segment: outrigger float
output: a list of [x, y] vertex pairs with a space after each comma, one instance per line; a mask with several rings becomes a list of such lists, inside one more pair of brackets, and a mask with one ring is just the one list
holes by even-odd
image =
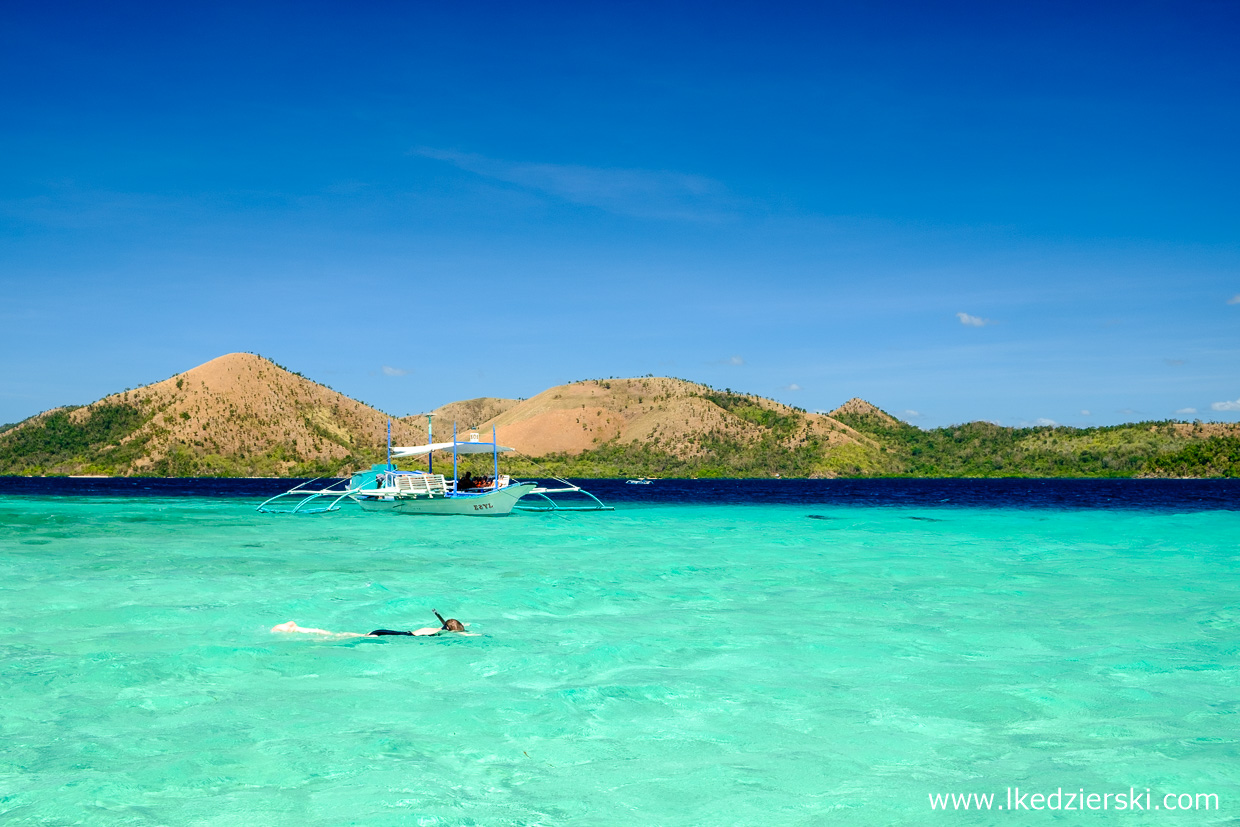
[[[547, 487], [531, 481], [518, 481], [499, 473], [498, 455], [515, 449], [497, 444], [494, 428], [492, 442], [481, 442], [476, 432], [471, 432], [467, 441], [457, 440], [455, 426], [452, 442], [433, 443], [428, 414], [428, 445], [407, 447], [391, 447], [391, 423], [388, 424], [388, 461], [317, 490], [308, 487], [324, 478], [311, 480], [263, 502], [256, 510], [263, 513], [312, 514], [341, 510], [342, 505], [356, 503], [363, 511], [415, 515], [505, 516], [513, 512], [614, 511], [589, 492], [563, 479], [550, 478], [561, 487]], [[494, 475], [474, 480], [468, 472], [463, 479], [458, 476], [458, 456], [492, 452]], [[392, 459], [423, 457], [428, 459], [428, 471], [397, 471]], [[452, 452], [453, 478], [433, 473], [434, 453]], [[551, 496], [580, 495], [575, 501], [563, 502]]]

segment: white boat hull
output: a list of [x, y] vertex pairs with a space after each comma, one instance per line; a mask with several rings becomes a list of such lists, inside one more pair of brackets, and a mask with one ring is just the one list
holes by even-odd
[[472, 493], [466, 492], [444, 496], [408, 495], [397, 494], [382, 496], [359, 494], [353, 497], [364, 511], [411, 515], [444, 516], [502, 516], [510, 514], [518, 501], [537, 486], [531, 482], [510, 485], [495, 491]]

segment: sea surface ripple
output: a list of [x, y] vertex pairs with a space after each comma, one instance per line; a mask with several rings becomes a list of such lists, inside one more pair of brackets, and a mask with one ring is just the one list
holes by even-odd
[[[590, 483], [616, 512], [518, 515], [501, 519], [422, 518], [342, 512], [315, 516], [262, 515], [253, 508], [280, 481], [170, 482], [182, 489], [15, 492], [7, 480], [0, 504], [0, 819], [6, 824], [397, 825], [787, 825], [1122, 821], [1127, 824], [1169, 823], [1157, 813], [1062, 814], [931, 811], [934, 793], [993, 793], [1001, 805], [1006, 788], [1097, 792], [1216, 793], [1222, 810], [1179, 815], [1195, 824], [1229, 823], [1240, 804], [1240, 556], [1235, 484], [1161, 485], [1020, 481], [882, 481], [882, 486], [661, 480], [649, 486]], [[278, 622], [355, 632], [433, 625], [432, 608], [467, 622], [478, 637], [328, 639], [271, 633]]]

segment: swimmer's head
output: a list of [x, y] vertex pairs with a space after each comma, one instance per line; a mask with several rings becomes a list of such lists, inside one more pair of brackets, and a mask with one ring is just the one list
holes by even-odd
[[444, 621], [443, 628], [448, 631], [461, 632], [465, 631], [465, 626], [458, 620], [450, 618]]

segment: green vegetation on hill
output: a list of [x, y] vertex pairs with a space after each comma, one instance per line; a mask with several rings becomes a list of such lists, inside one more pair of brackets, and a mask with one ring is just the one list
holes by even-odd
[[146, 473], [152, 476], [177, 477], [291, 477], [300, 478], [341, 476], [383, 460], [378, 452], [360, 452], [340, 460], [298, 461], [296, 454], [290, 447], [278, 444], [261, 453], [241, 453], [236, 456], [227, 456], [214, 453], [199, 454], [184, 445], [175, 446], [167, 455], [156, 461]]
[[[78, 408], [64, 408], [32, 419], [7, 432], [0, 432], [0, 474], [39, 476], [73, 474], [121, 475], [132, 473], [134, 461], [145, 457], [154, 438], [166, 435], [162, 427], [144, 428], [163, 410], [119, 402], [90, 408], [83, 414], [75, 414]], [[201, 441], [190, 444], [178, 444], [141, 472], [147, 475], [168, 477], [335, 476], [382, 460], [380, 447], [354, 449], [351, 455], [339, 460], [300, 460], [293, 447], [278, 443], [261, 452], [241, 452], [231, 455], [215, 453]], [[316, 425], [314, 432], [328, 441], [343, 442], [342, 436]]]
[[1230, 436], [1213, 436], [1187, 444], [1181, 450], [1160, 455], [1149, 461], [1147, 471], [1162, 476], [1182, 477], [1187, 476], [1240, 477], [1240, 437]]
[[982, 422], [925, 430], [875, 414], [837, 414], [834, 418], [873, 440], [873, 444], [848, 444], [828, 448], [811, 435], [796, 443], [804, 417], [736, 402], [734, 394], [724, 408], [768, 429], [756, 443], [743, 443], [711, 431], [692, 440], [701, 453], [693, 458], [675, 457], [657, 438], [649, 443], [608, 443], [578, 455], [555, 454], [539, 458], [536, 465], [518, 458], [507, 463], [517, 474], [535, 475], [540, 467], [561, 476], [588, 477], [658, 476], [675, 477], [801, 477], [824, 476], [972, 477], [1132, 477], [1137, 476], [1240, 477], [1240, 436], [1196, 436], [1169, 422], [1150, 422], [1084, 429], [1055, 426], [1009, 428]]
[[40, 474], [54, 472], [61, 465], [80, 467], [82, 473], [111, 474], [144, 454], [146, 439], [130, 439], [148, 420], [148, 416], [137, 406], [121, 403], [95, 407], [79, 422], [73, 421], [73, 409], [60, 409], [5, 434], [0, 443], [0, 472], [12, 474]]
[[822, 460], [821, 449], [816, 443], [790, 448], [774, 445], [763, 451], [756, 451], [725, 440], [705, 440], [701, 446], [705, 454], [702, 458], [687, 459], [673, 455], [655, 444], [611, 441], [595, 449], [573, 455], [558, 453], [540, 457], [533, 461], [520, 457], [503, 460], [505, 468], [516, 476], [536, 476], [544, 470], [563, 477], [592, 477], [615, 478], [635, 476], [688, 477], [761, 477], [779, 474], [786, 476], [811, 476]]
[[793, 408], [791, 413], [784, 413], [778, 410], [761, 406], [755, 398], [726, 391], [711, 391], [700, 396], [727, 412], [743, 420], [768, 429], [775, 438], [791, 436], [805, 421], [801, 411]]
[[1056, 426], [1008, 428], [981, 421], [925, 431], [902, 422], [888, 423], [872, 415], [841, 414], [835, 418], [863, 433], [871, 435], [886, 448], [897, 464], [893, 475], [920, 477], [1112, 477], [1153, 476], [1219, 476], [1221, 468], [1228, 467], [1222, 443], [1215, 447], [1186, 452], [1191, 445], [1214, 442], [1186, 435], [1171, 422], [1150, 422], [1084, 429]]

